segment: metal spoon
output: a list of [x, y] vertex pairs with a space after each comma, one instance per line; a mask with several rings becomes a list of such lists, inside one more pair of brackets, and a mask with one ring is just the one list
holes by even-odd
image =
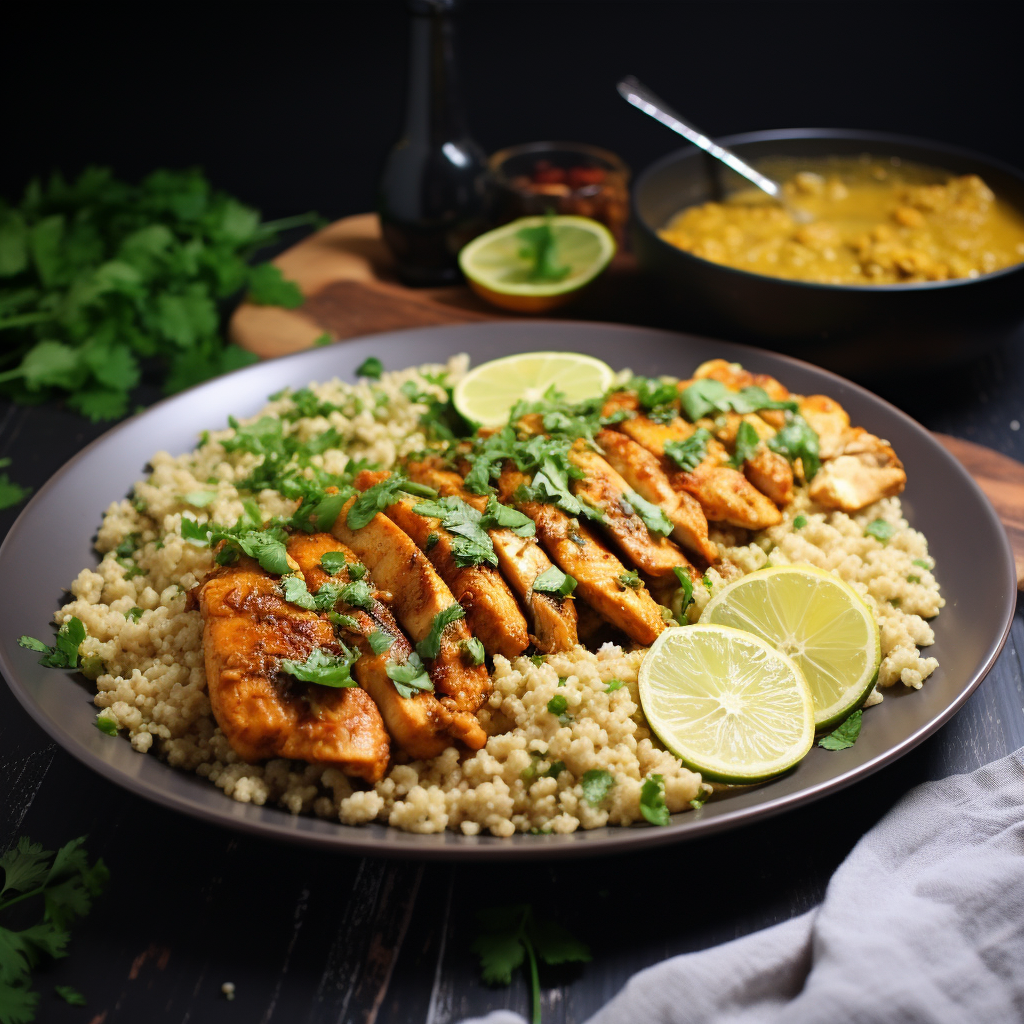
[[676, 132], [729, 167], [787, 208], [794, 219], [805, 222], [813, 218], [805, 211], [794, 209], [786, 200], [781, 185], [757, 171], [732, 151], [716, 143], [674, 111], [662, 100], [633, 76], [627, 76], [618, 83], [617, 90], [629, 103]]

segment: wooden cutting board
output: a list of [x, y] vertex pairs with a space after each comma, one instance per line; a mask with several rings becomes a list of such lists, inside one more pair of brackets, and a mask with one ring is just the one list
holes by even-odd
[[[233, 341], [264, 359], [306, 350], [326, 333], [335, 341], [404, 328], [495, 320], [507, 317], [482, 301], [467, 286], [409, 289], [397, 280], [374, 213], [342, 218], [293, 246], [274, 260], [286, 277], [297, 282], [306, 298], [302, 306], [294, 310], [242, 303], [233, 315], [228, 331]], [[1006, 529], [1014, 553], [1019, 588], [1024, 589], [1024, 465], [989, 448], [943, 434], [934, 436], [963, 464], [993, 504]], [[570, 318], [671, 327], [628, 253], [618, 255], [600, 283], [564, 314]]]

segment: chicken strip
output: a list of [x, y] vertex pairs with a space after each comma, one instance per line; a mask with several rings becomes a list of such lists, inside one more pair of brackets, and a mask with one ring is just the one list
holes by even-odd
[[708, 521], [722, 521], [745, 529], [760, 530], [779, 523], [782, 517], [778, 507], [748, 481], [744, 475], [726, 464], [728, 455], [723, 445], [713, 438], [707, 445], [706, 455], [699, 465], [689, 471], [680, 469], [665, 454], [665, 443], [685, 441], [698, 429], [678, 416], [666, 423], [657, 423], [642, 414], [616, 424], [618, 429], [659, 458], [673, 488], [692, 494], [699, 501]]
[[850, 428], [850, 422], [848, 414], [840, 404], [823, 394], [799, 398], [799, 412], [818, 436], [819, 444], [819, 455], [823, 462], [842, 454], [844, 440]]
[[533, 501], [516, 502], [514, 495], [518, 488], [529, 481], [509, 463], [502, 472], [498, 485], [501, 500], [518, 508], [536, 523], [538, 538], [559, 568], [575, 579], [581, 596], [606, 619], [640, 644], [650, 645], [665, 628], [660, 609], [642, 584], [635, 590], [624, 582], [628, 574], [622, 562], [604, 546], [590, 530], [552, 504]]
[[[456, 602], [450, 590], [437, 574], [429, 560], [403, 531], [383, 514], [378, 513], [363, 528], [353, 529], [347, 524], [347, 516], [358, 497], [352, 497], [343, 507], [331, 530], [333, 536], [351, 549], [370, 570], [377, 585], [390, 593], [390, 605], [399, 624], [415, 644], [425, 640], [432, 630], [436, 616]], [[474, 714], [492, 688], [486, 667], [468, 665], [459, 646], [471, 636], [463, 618], [449, 624], [442, 634], [439, 653], [427, 666], [439, 700], [453, 714], [452, 734], [475, 750], [483, 746], [486, 736]]]
[[[579, 498], [602, 512], [604, 517], [603, 526], [618, 547], [637, 568], [652, 578], [674, 577], [674, 569], [678, 567], [693, 571], [688, 560], [680, 549], [663, 534], [652, 532], [634, 508], [631, 499], [632, 490], [626, 480], [603, 458], [579, 441], [570, 452], [570, 461], [585, 474], [583, 478], [572, 481], [572, 492]], [[666, 514], [667, 525], [671, 523]], [[635, 495], [642, 500], [643, 495]]]
[[700, 504], [691, 494], [673, 489], [657, 457], [621, 432], [605, 428], [597, 433], [596, 438], [608, 462], [637, 493], [646, 500], [660, 506], [673, 523], [673, 537], [686, 548], [709, 563], [718, 561], [718, 548], [708, 537], [708, 523]]
[[[344, 639], [357, 647], [361, 655], [353, 667], [355, 678], [378, 706], [391, 739], [412, 758], [424, 759], [436, 756], [453, 742], [449, 733], [453, 717], [431, 692], [421, 691], [404, 698], [386, 672], [388, 663], [404, 664], [412, 653], [412, 647], [385, 605], [375, 598], [369, 611], [343, 605], [344, 613], [356, 621], [356, 628], [344, 630]], [[341, 552], [349, 564], [359, 563], [357, 556], [328, 533], [312, 534], [295, 534], [289, 539], [287, 550], [299, 567], [310, 593], [315, 593], [328, 581], [345, 583], [349, 581], [347, 567], [332, 577], [320, 567], [323, 554], [333, 551]], [[369, 643], [368, 636], [378, 630], [391, 640], [391, 646], [379, 655], [375, 653]]]
[[[534, 537], [520, 537], [510, 529], [496, 528], [488, 531], [498, 559], [500, 571], [526, 610], [529, 618], [533, 643], [540, 652], [547, 653], [569, 650], [577, 644], [577, 615], [574, 601], [558, 595], [533, 591], [533, 581], [553, 564]], [[481, 512], [486, 508], [487, 498], [465, 490], [462, 479], [458, 474], [442, 468], [431, 460], [410, 463], [405, 467], [411, 479], [436, 489], [441, 495], [460, 498]]]
[[204, 622], [203, 641], [209, 699], [214, 717], [237, 755], [248, 762], [278, 757], [328, 764], [373, 783], [382, 777], [389, 761], [389, 741], [381, 715], [369, 694], [358, 686], [334, 687], [296, 681], [281, 667], [284, 658], [304, 663], [317, 648], [332, 656], [342, 653], [329, 620], [317, 614], [284, 601], [278, 580], [265, 573], [254, 560], [243, 557], [234, 565], [213, 572], [199, 587], [196, 599]]
[[[794, 480], [792, 468], [784, 456], [772, 450], [762, 443], [744, 460], [743, 471], [752, 484], [779, 506], [784, 506], [792, 502]], [[777, 431], [756, 413], [742, 414], [728, 413], [719, 417], [714, 421], [700, 422], [710, 431], [731, 451], [735, 448], [736, 438], [740, 425], [745, 422], [753, 428], [762, 442], [768, 441]]]
[[[471, 633], [479, 638], [489, 655], [500, 654], [510, 659], [523, 652], [530, 644], [526, 621], [512, 593], [497, 569], [486, 563], [464, 566], [458, 565], [453, 549], [454, 535], [443, 528], [438, 519], [419, 515], [414, 509], [423, 499], [403, 498], [385, 508], [385, 514], [403, 530], [427, 556], [456, 599], [466, 611], [466, 622]], [[359, 473], [359, 485], [363, 489], [388, 477], [389, 473]]]

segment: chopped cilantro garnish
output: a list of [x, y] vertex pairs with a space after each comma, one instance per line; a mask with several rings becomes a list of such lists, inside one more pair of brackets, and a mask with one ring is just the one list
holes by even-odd
[[791, 400], [778, 401], [770, 399], [762, 387], [754, 385], [733, 391], [720, 381], [713, 379], [698, 379], [680, 393], [680, 404], [689, 419], [695, 421], [712, 413], [732, 411], [743, 414], [754, 412], [763, 409], [785, 409], [795, 412], [798, 407], [796, 402]]
[[134, 554], [139, 547], [140, 537], [139, 533], [132, 532], [128, 534], [115, 548], [115, 554], [119, 557], [127, 558]]
[[372, 610], [374, 602], [373, 589], [363, 580], [353, 580], [343, 586], [340, 592], [340, 599], [350, 606], [367, 611]]
[[465, 617], [465, 610], [458, 603], [454, 603], [435, 615], [431, 628], [428, 634], [423, 640], [416, 644], [416, 650], [420, 657], [426, 659], [436, 658], [440, 652], [441, 640], [444, 630], [449, 624]]
[[665, 800], [664, 777], [660, 774], [652, 774], [646, 778], [641, 788], [640, 809], [644, 818], [652, 824], [661, 826], [668, 825], [670, 821], [670, 815]]
[[485, 649], [481, 641], [476, 636], [460, 642], [460, 649], [471, 665], [477, 666], [484, 663], [486, 654]]
[[802, 515], [797, 515], [793, 520], [793, 525], [794, 529], [800, 529], [807, 525], [808, 520], [806, 516]]
[[376, 380], [380, 380], [383, 370], [383, 365], [380, 359], [371, 355], [357, 368], [356, 373], [358, 376]]
[[566, 696], [557, 694], [551, 698], [547, 704], [547, 710], [551, 713], [557, 716], [564, 714], [567, 710], [568, 706], [568, 702]]
[[139, 622], [143, 613], [143, 609], [138, 607], [132, 607], [126, 615], [126, 618], [135, 623]]
[[262, 568], [269, 573], [284, 576], [292, 571], [289, 565], [285, 546], [277, 531], [250, 531], [237, 536], [237, 544], [247, 555], [256, 558]]
[[791, 463], [800, 458], [805, 480], [810, 482], [820, 469], [819, 439], [817, 434], [802, 416], [796, 413], [787, 412], [785, 425], [767, 442], [770, 449], [785, 456]]
[[830, 750], [841, 750], [853, 746], [859, 735], [862, 723], [862, 709], [857, 709], [850, 715], [833, 731], [818, 741], [818, 746]]
[[282, 591], [285, 601], [307, 610], [314, 610], [316, 606], [314, 597], [309, 592], [303, 578], [299, 576], [289, 575], [283, 578], [281, 582]]
[[642, 584], [637, 570], [628, 570], [618, 575], [618, 582], [623, 589], [631, 589], [636, 590], [641, 588]]
[[701, 581], [709, 593], [712, 593], [714, 584], [709, 575], [710, 574], [706, 572], [702, 577]]
[[538, 654], [530, 656], [530, 660], [534, 665], [539, 667], [545, 663], [546, 656], [541, 654]]
[[654, 378], [635, 376], [629, 380], [628, 388], [636, 392], [639, 403], [644, 410], [651, 410], [674, 402], [678, 397], [678, 391], [676, 383], [672, 381], [667, 382]]
[[78, 648], [86, 638], [87, 634], [84, 624], [76, 617], [72, 616], [59, 629], [55, 638], [55, 645], [51, 648], [35, 638], [22, 635], [18, 640], [19, 646], [45, 655], [38, 663], [46, 667], [74, 669], [78, 667]]
[[359, 655], [341, 644], [342, 652], [339, 656], [315, 647], [303, 662], [293, 659], [281, 659], [280, 666], [283, 671], [302, 681], [333, 687], [345, 687], [358, 685], [351, 676], [350, 669]]
[[347, 512], [346, 523], [350, 529], [355, 530], [365, 527], [377, 513], [383, 511], [387, 506], [400, 500], [399, 492], [406, 481], [400, 474], [392, 473], [391, 475], [360, 494]]
[[198, 490], [184, 494], [182, 500], [193, 507], [202, 508], [208, 505], [218, 497], [217, 491], [209, 490]]
[[440, 538], [439, 534], [435, 532], [430, 532], [427, 537], [424, 546], [425, 550], [429, 552], [439, 542]]
[[556, 566], [552, 566], [537, 576], [533, 584], [533, 590], [541, 592], [556, 594], [565, 597], [569, 596], [576, 588], [577, 582], [574, 578], [564, 573]]
[[328, 618], [337, 629], [345, 629], [360, 632], [360, 626], [357, 620], [350, 616], [333, 611], [328, 611]]
[[389, 650], [394, 643], [394, 638], [385, 634], [379, 630], [375, 630], [369, 634], [368, 639], [369, 646], [375, 655], [379, 655]]
[[712, 791], [702, 787], [698, 792], [697, 796], [689, 801], [690, 805], [694, 810], [698, 810], [705, 804], [712, 794]]
[[614, 785], [614, 778], [610, 772], [600, 769], [593, 769], [586, 772], [580, 780], [584, 800], [593, 807], [597, 807], [606, 796]]
[[897, 528], [891, 523], [880, 518], [873, 521], [866, 526], [864, 532], [865, 536], [871, 536], [883, 544], [887, 543], [895, 533]]
[[424, 501], [414, 506], [413, 511], [422, 516], [438, 519], [444, 529], [453, 535], [450, 546], [456, 565], [463, 567], [487, 563], [497, 567], [498, 559], [489, 536], [483, 523], [484, 515], [461, 499], [454, 497], [440, 497], [433, 501]]
[[651, 533], [666, 536], [670, 534], [674, 527], [672, 522], [665, 513], [660, 506], [647, 501], [632, 490], [625, 492], [625, 499], [640, 518]]
[[321, 556], [319, 565], [322, 570], [329, 575], [337, 575], [346, 566], [347, 562], [344, 553], [340, 551], [326, 551]]
[[678, 609], [676, 613], [676, 619], [681, 624], [686, 624], [685, 614], [689, 606], [693, 601], [693, 581], [688, 568], [681, 566], [674, 566], [673, 571], [679, 583], [681, 595], [678, 599]]
[[97, 716], [95, 720], [95, 725], [100, 731], [109, 736], [116, 736], [118, 732], [118, 726], [116, 721], [111, 717], [101, 712]]
[[922, 559], [913, 559], [912, 564], [923, 569], [931, 571], [931, 567], [927, 561]]
[[907, 581], [918, 585], [921, 581], [921, 577], [916, 575], [908, 575], [906, 578]]
[[760, 438], [756, 430], [751, 424], [745, 420], [740, 423], [736, 434], [734, 452], [729, 464], [736, 468], [741, 468], [746, 461], [752, 458], [760, 444]]
[[604, 693], [610, 693], [622, 688], [625, 684], [623, 680], [614, 677], [613, 679], [609, 680]]
[[418, 654], [413, 651], [407, 662], [400, 664], [393, 662], [389, 662], [385, 669], [387, 675], [394, 682], [396, 689], [403, 698], [412, 698], [417, 691], [433, 691], [433, 686], [426, 669]]
[[688, 472], [693, 472], [707, 457], [709, 444], [713, 439], [711, 432], [701, 427], [696, 429], [692, 435], [681, 441], [667, 441], [664, 446], [664, 453], [681, 469]]

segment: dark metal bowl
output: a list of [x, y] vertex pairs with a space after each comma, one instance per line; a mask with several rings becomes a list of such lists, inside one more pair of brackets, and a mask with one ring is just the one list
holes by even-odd
[[[1024, 263], [973, 279], [894, 285], [830, 285], [775, 278], [713, 263], [676, 248], [656, 234], [679, 209], [722, 197], [722, 165], [694, 146], [686, 146], [651, 165], [635, 182], [632, 198], [632, 243], [640, 266], [656, 279], [678, 313], [677, 327], [786, 352], [855, 378], [969, 361], [982, 350], [1007, 339], [1024, 320]], [[1000, 198], [1024, 211], [1024, 174], [1006, 164], [967, 150], [911, 137], [855, 130], [795, 129], [745, 133], [720, 140], [750, 162], [770, 157], [810, 158], [871, 156], [892, 157], [953, 172], [979, 174]]]

